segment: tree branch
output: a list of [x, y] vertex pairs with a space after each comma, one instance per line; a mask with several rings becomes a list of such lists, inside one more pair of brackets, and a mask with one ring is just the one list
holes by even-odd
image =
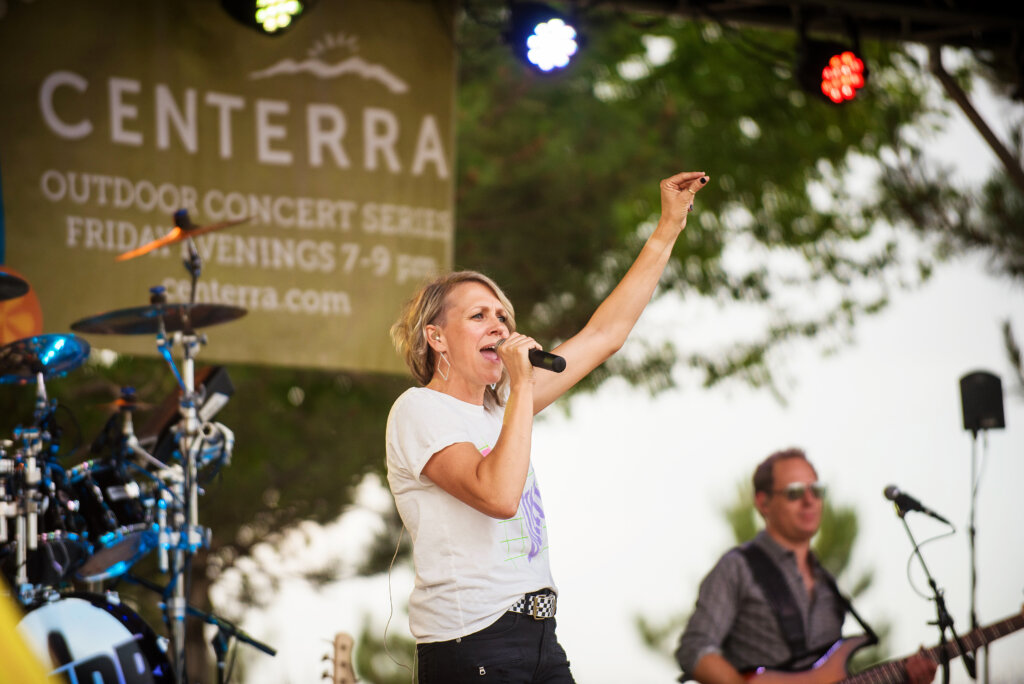
[[948, 96], [957, 104], [979, 132], [1002, 163], [1008, 175], [1023, 194], [1024, 192], [1024, 170], [1021, 166], [1020, 161], [998, 138], [972, 104], [963, 90], [955, 80], [945, 69], [941, 60], [941, 45], [931, 45], [929, 49], [930, 62], [929, 66], [931, 71], [943, 86]]

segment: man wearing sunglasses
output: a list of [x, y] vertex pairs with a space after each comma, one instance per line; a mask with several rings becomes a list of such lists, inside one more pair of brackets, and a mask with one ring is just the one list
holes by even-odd
[[[676, 657], [684, 673], [680, 681], [695, 680], [704, 684], [757, 682], [758, 677], [749, 675], [762, 669], [798, 671], [809, 669], [839, 639], [848, 604], [841, 595], [831, 575], [817, 561], [809, 546], [820, 525], [825, 489], [802, 449], [789, 449], [771, 454], [755, 468], [753, 482], [755, 507], [764, 520], [765, 528], [751, 541], [727, 552], [701, 583], [695, 609], [680, 640]], [[925, 684], [934, 678], [936, 664], [917, 654], [907, 661], [908, 683]], [[768, 672], [765, 679], [780, 673]]]

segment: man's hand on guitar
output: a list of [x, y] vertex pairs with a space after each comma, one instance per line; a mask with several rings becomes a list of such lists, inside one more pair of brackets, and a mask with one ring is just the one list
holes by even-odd
[[905, 665], [907, 677], [907, 684], [928, 684], [933, 681], [937, 670], [937, 664], [925, 655], [923, 647], [921, 651], [905, 660]]

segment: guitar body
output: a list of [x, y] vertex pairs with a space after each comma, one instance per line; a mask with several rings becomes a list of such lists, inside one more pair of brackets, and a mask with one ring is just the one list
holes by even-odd
[[752, 684], [832, 684], [840, 682], [848, 677], [847, 663], [856, 651], [869, 643], [870, 639], [864, 636], [838, 640], [820, 660], [810, 669], [800, 672], [788, 672], [769, 670], [760, 670], [747, 674], [747, 680]]
[[[844, 684], [900, 684], [906, 680], [905, 659], [880, 664], [852, 676], [848, 674], [847, 663], [854, 652], [870, 642], [867, 636], [839, 640], [811, 669], [801, 672], [786, 672], [761, 669], [745, 675], [748, 681], [754, 684], [834, 684], [840, 682]], [[976, 629], [961, 638], [967, 650], [973, 651], [999, 638], [1024, 628], [1024, 607], [1021, 613]], [[922, 651], [912, 657], [924, 657], [937, 664], [960, 655], [951, 644], [944, 642]]]

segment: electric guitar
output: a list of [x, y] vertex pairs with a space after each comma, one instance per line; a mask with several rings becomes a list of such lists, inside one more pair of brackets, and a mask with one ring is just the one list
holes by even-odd
[[[870, 639], [866, 635], [837, 641], [830, 649], [811, 669], [801, 672], [787, 672], [759, 669], [746, 675], [749, 684], [904, 684], [906, 676], [905, 661], [912, 656], [876, 665], [854, 675], [848, 674], [847, 663], [854, 652], [869, 643]], [[997, 639], [1024, 628], [1024, 607], [1020, 613], [984, 627], [978, 628], [962, 637], [965, 648], [969, 653]], [[945, 642], [919, 652], [933, 662], [941, 664], [943, 652], [948, 661], [957, 658], [960, 654], [954, 642]]]

